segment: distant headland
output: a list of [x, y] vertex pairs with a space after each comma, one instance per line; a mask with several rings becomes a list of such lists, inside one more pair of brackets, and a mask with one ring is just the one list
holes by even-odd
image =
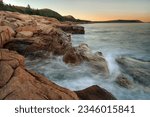
[[123, 20], [120, 19], [119, 20], [115, 20], [101, 21], [93, 21], [93, 23], [143, 23], [143, 21], [137, 20], [125, 20], [121, 19]]
[[36, 15], [50, 17], [55, 18], [60, 21], [68, 21], [80, 23], [143, 23], [143, 21], [137, 20], [126, 20], [122, 19], [116, 20], [100, 21], [91, 21], [87, 19], [87, 20], [76, 19], [76, 18], [71, 15], [65, 16], [63, 16], [55, 11], [54, 11], [50, 9], [44, 8], [46, 9], [34, 9], [29, 6], [31, 5], [26, 6], [28, 7], [18, 6], [10, 5], [9, 3], [9, 5], [2, 2], [0, 2], [0, 12], [1, 10], [4, 11], [18, 12], [20, 13], [32, 15]]

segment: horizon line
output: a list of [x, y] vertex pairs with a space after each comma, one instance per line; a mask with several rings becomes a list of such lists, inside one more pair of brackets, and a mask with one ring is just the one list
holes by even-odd
[[[135, 19], [121, 18], [117, 18], [109, 19], [109, 18], [105, 20], [99, 20], [89, 19], [91, 18], [87, 19], [81, 18], [76, 18], [74, 15], [70, 14], [66, 15], [62, 15], [62, 14], [58, 12], [60, 11], [56, 11], [52, 9], [47, 7], [43, 8], [35, 8], [31, 6], [31, 9], [40, 9], [38, 10], [43, 9], [48, 9], [53, 11], [56, 12], [62, 16], [67, 16], [71, 15], [72, 16], [76, 19], [89, 21], [94, 22], [104, 22], [108, 21], [121, 20], [138, 20], [142, 22], [143, 23], [150, 23], [150, 21], [144, 21], [140, 19]], [[13, 6], [22, 7], [26, 7], [28, 6], [20, 5], [15, 5]], [[8, 4], [3, 1], [3, 3], [8, 5]], [[13, 5], [12, 3], [11, 5]], [[30, 5], [30, 4], [29, 3], [29, 5]]]

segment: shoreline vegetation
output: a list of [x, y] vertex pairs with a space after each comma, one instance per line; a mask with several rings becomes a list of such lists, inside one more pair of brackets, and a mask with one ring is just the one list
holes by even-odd
[[93, 21], [93, 23], [145, 23], [139, 20], [123, 20], [119, 19], [121, 20], [116, 20], [102, 21]]
[[55, 18], [60, 21], [64, 21], [62, 22], [69, 21], [79, 23], [147, 23], [139, 20], [131, 20], [119, 19], [115, 20], [101, 21], [95, 21], [85, 20], [77, 19], [70, 15], [66, 16], [62, 16], [62, 15], [50, 9], [44, 8], [46, 9], [34, 9], [29, 6], [31, 5], [26, 6], [28, 7], [17, 6], [5, 4], [2, 2], [0, 2], [0, 11], [6, 11], [17, 12], [25, 14], [34, 15], [36, 15], [48, 17]]
[[63, 16], [56, 12], [50, 9], [45, 8], [43, 9], [34, 9], [29, 6], [31, 5], [29, 5], [26, 7], [21, 6], [17, 6], [5, 4], [2, 2], [0, 2], [0, 11], [4, 11], [17, 12], [24, 14], [35, 15], [43, 16], [53, 18], [55, 18], [60, 21], [65, 21], [80, 22], [86, 22], [84, 23], [88, 22], [87, 23], [91, 21], [85, 20], [75, 19], [74, 17], [70, 15], [66, 16]]
[[95, 85], [81, 91], [72, 91], [68, 89], [62, 87], [52, 82], [42, 75], [38, 74], [33, 71], [27, 69], [25, 65], [25, 58], [27, 57], [32, 60], [40, 58], [44, 59], [50, 56], [63, 56], [63, 60], [66, 64], [75, 66], [80, 64], [83, 62], [87, 62], [91, 68], [95, 72], [100, 72], [106, 77], [108, 76], [109, 72], [106, 60], [105, 59], [101, 52], [92, 53], [90, 49], [87, 44], [83, 44], [83, 43], [76, 47], [72, 46], [71, 38], [71, 34], [84, 34], [84, 27], [79, 26], [75, 23], [71, 22], [61, 22], [54, 18], [45, 17], [36, 15], [31, 15], [23, 14], [16, 12], [4, 11], [0, 11], [0, 72], [0, 99], [9, 100], [16, 99], [27, 100], [31, 99], [32, 100], [42, 99], [43, 100], [47, 99], [48, 100], [74, 100], [83, 99], [112, 100], [116, 99], [111, 93], [100, 87]]
[[[54, 18], [50, 18], [39, 16], [28, 15], [22, 14], [15, 12], [1, 11], [0, 14], [1, 17], [0, 22], [0, 82], [0, 99], [116, 99], [112, 94], [108, 92], [104, 89], [97, 86], [91, 86], [86, 90], [74, 92], [67, 89], [59, 86], [49, 80], [43, 76], [32, 71], [26, 69], [26, 66], [24, 65], [25, 57], [29, 57], [31, 60], [35, 59], [42, 58], [43, 60], [52, 54], [54, 56], [63, 56], [63, 60], [66, 64], [75, 65], [80, 65], [83, 61], [87, 61], [95, 70], [100, 70], [103, 74], [103, 75], [107, 77], [109, 71], [108, 70], [107, 64], [101, 52], [93, 53], [91, 52], [87, 44], [82, 44], [77, 47], [72, 46], [70, 33], [66, 33], [69, 32], [73, 33], [83, 34], [82, 31], [84, 32], [84, 28], [80, 27], [75, 24], [70, 24], [60, 22]], [[61, 26], [66, 27], [67, 31], [68, 32], [64, 32], [61, 28]], [[88, 95], [89, 98], [86, 98], [84, 93], [86, 93], [86, 97]], [[96, 93], [100, 91], [102, 93]], [[75, 30], [71, 30], [75, 28]]]
[[[75, 47], [72, 46], [71, 35], [74, 34], [85, 34], [84, 27], [78, 25], [72, 21], [65, 20], [59, 20], [55, 17], [40, 16], [36, 14], [31, 14], [19, 13], [18, 10], [23, 11], [19, 8], [29, 9], [32, 10], [29, 5], [27, 8], [23, 7], [19, 7], [8, 5], [0, 4], [5, 6], [4, 7], [0, 7], [0, 68], [0, 99], [4, 99], [8, 100], [9, 99], [37, 99], [67, 100], [71, 99], [72, 100], [85, 99], [110, 100], [114, 100], [116, 99], [111, 93], [100, 87], [95, 85], [83, 90], [79, 91], [72, 91], [57, 85], [43, 76], [27, 69], [25, 65], [25, 59], [27, 56], [30, 60], [41, 58], [44, 60], [50, 56], [63, 56], [63, 62], [69, 65], [73, 65], [74, 66], [79, 65], [83, 62], [87, 62], [90, 68], [96, 73], [101, 73], [104, 77], [108, 78], [109, 72], [107, 62], [101, 52], [97, 52], [93, 53], [91, 49], [89, 48], [87, 44], [83, 43]], [[119, 82], [127, 84], [127, 83], [119, 79]], [[72, 16], [68, 16], [64, 18], [73, 18]], [[15, 7], [16, 11], [11, 12]], [[8, 8], [13, 8], [9, 11]], [[5, 10], [2, 9], [5, 7]], [[140, 21], [134, 20], [138, 22]]]

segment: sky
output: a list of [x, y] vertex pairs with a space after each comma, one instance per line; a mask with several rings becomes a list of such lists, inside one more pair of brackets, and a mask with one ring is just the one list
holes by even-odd
[[127, 19], [131, 20], [132, 19], [136, 19], [141, 20], [146, 22], [150, 22], [150, 0], [2, 0], [6, 3], [14, 5], [23, 6], [27, 6], [28, 4], [33, 8], [37, 8], [39, 9], [44, 8], [48, 8], [53, 10], [59, 13], [64, 16], [67, 15], [72, 15], [76, 18], [81, 19], [96, 21], [101, 21], [119, 19]]

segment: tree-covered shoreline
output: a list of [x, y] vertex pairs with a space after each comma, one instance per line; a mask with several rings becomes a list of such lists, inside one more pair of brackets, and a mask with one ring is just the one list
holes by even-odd
[[50, 9], [36, 9], [32, 8], [28, 3], [27, 7], [17, 6], [12, 5], [10, 4], [6, 4], [1, 1], [0, 2], [0, 11], [6, 11], [17, 12], [25, 14], [33, 15], [37, 15], [42, 16], [55, 18], [60, 21], [65, 21], [80, 22], [90, 22], [88, 21], [78, 19], [65, 17], [54, 11]]

